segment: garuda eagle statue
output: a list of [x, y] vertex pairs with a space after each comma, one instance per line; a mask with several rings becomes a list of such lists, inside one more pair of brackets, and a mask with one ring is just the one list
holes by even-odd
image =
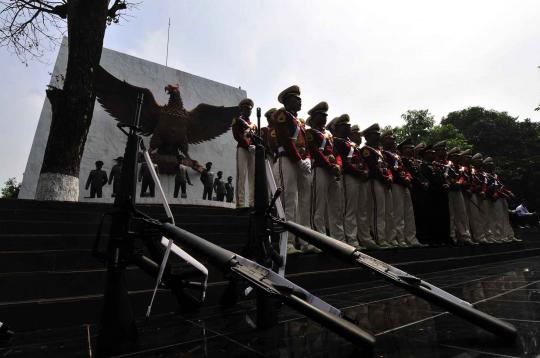
[[184, 108], [179, 86], [170, 84], [165, 87], [165, 92], [170, 96], [167, 105], [159, 105], [150, 90], [132, 85], [113, 76], [99, 65], [96, 72], [95, 85], [97, 99], [106, 112], [119, 122], [132, 124], [135, 117], [138, 96], [141, 92], [143, 96], [139, 126], [143, 135], [151, 136], [149, 150], [162, 173], [174, 174], [177, 161], [177, 155], [183, 153], [186, 158], [183, 162], [200, 172], [202, 168], [196, 161], [191, 159], [188, 150], [190, 144], [196, 144], [211, 140], [225, 133], [230, 129], [233, 119], [239, 115], [239, 106], [228, 107], [200, 104], [189, 112]]

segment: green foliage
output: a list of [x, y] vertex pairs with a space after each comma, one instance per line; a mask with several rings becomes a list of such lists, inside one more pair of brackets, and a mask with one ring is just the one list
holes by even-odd
[[409, 137], [412, 139], [415, 144], [422, 142], [430, 144], [443, 140], [447, 140], [449, 148], [456, 146], [463, 150], [471, 147], [462, 133], [455, 127], [451, 124], [447, 124], [435, 125], [435, 120], [433, 115], [427, 110], [409, 110], [401, 116], [405, 123], [402, 127], [395, 127], [394, 132], [398, 141], [399, 142]]
[[400, 116], [405, 121], [405, 125], [402, 126], [395, 129], [397, 139], [400, 141], [406, 138], [410, 137], [415, 144], [425, 140], [434, 126], [435, 122], [434, 117], [428, 110], [409, 110]]
[[432, 128], [427, 135], [424, 141], [427, 143], [433, 144], [443, 140], [447, 140], [447, 147], [450, 148], [457, 147], [463, 150], [467, 149], [472, 148], [472, 145], [468, 143], [464, 135], [455, 127], [451, 124], [447, 124], [443, 125], [437, 125]]
[[441, 120], [441, 124], [453, 124], [467, 139], [474, 147], [478, 151], [492, 156], [527, 157], [535, 155], [540, 147], [539, 136], [539, 125], [528, 120], [519, 122], [517, 117], [512, 117], [506, 112], [500, 112], [493, 110], [487, 110], [481, 107], [471, 107], [464, 110], [449, 113], [446, 117]]
[[12, 199], [16, 199], [18, 196], [20, 189], [21, 184], [16, 182], [16, 178], [9, 178], [4, 184], [4, 186], [1, 191], [1, 198]]

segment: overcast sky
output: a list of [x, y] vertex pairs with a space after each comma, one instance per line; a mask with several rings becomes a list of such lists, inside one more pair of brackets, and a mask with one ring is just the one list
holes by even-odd
[[[473, 106], [482, 106], [538, 121], [540, 116], [534, 109], [540, 102], [540, 7], [539, 1], [401, 1], [253, 0], [142, 0], [138, 8], [130, 12], [131, 18], [107, 29], [105, 47], [164, 64], [165, 60], [168, 18], [171, 18], [169, 66], [230, 85], [241, 86], [263, 111], [278, 105], [276, 97], [281, 90], [293, 84], [301, 86], [303, 102], [302, 118], [313, 105], [324, 99], [330, 105], [330, 118], [345, 113], [362, 128], [375, 122], [385, 125], [401, 125], [400, 115], [410, 109], [429, 109], [438, 120], [449, 112]], [[21, 179], [29, 152], [57, 51], [48, 52], [41, 62], [31, 62], [27, 68], [5, 49], [0, 48], [0, 65], [3, 70], [0, 95], [1, 124], [0, 139], [0, 183], [13, 176]]]

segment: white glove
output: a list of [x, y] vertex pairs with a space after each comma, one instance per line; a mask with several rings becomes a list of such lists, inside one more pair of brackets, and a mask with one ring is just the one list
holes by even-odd
[[254, 145], [249, 145], [248, 147], [248, 151], [251, 153], [255, 153], [256, 150], [256, 146]]
[[299, 167], [302, 172], [307, 175], [311, 173], [311, 161], [308, 159], [304, 159], [299, 161]]

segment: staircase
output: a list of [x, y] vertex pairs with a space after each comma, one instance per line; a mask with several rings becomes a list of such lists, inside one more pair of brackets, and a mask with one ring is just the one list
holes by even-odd
[[[113, 209], [111, 204], [52, 202], [0, 199], [0, 321], [7, 321], [16, 331], [26, 331], [46, 328], [54, 328], [99, 322], [106, 271], [103, 263], [94, 258], [91, 254], [99, 221], [104, 213]], [[500, 260], [540, 255], [540, 243], [537, 232], [521, 232], [522, 243], [485, 245], [473, 247], [451, 247], [381, 250], [368, 253], [411, 273], [419, 274], [458, 267], [479, 265]], [[240, 252], [247, 240], [249, 220], [247, 211], [213, 207], [172, 206], [177, 225], [223, 247], [235, 252]], [[374, 275], [362, 268], [345, 264], [323, 254], [312, 254], [289, 257], [287, 269], [287, 278], [311, 290], [373, 279]], [[128, 267], [127, 280], [134, 311], [137, 316], [143, 316], [155, 281], [136, 267]], [[209, 286], [206, 305], [216, 304], [227, 283], [220, 272], [210, 266]], [[177, 302], [168, 290], [160, 290], [152, 313], [174, 312], [177, 308]], [[156, 205], [140, 205], [141, 210], [154, 217], [164, 217], [163, 209]]]

